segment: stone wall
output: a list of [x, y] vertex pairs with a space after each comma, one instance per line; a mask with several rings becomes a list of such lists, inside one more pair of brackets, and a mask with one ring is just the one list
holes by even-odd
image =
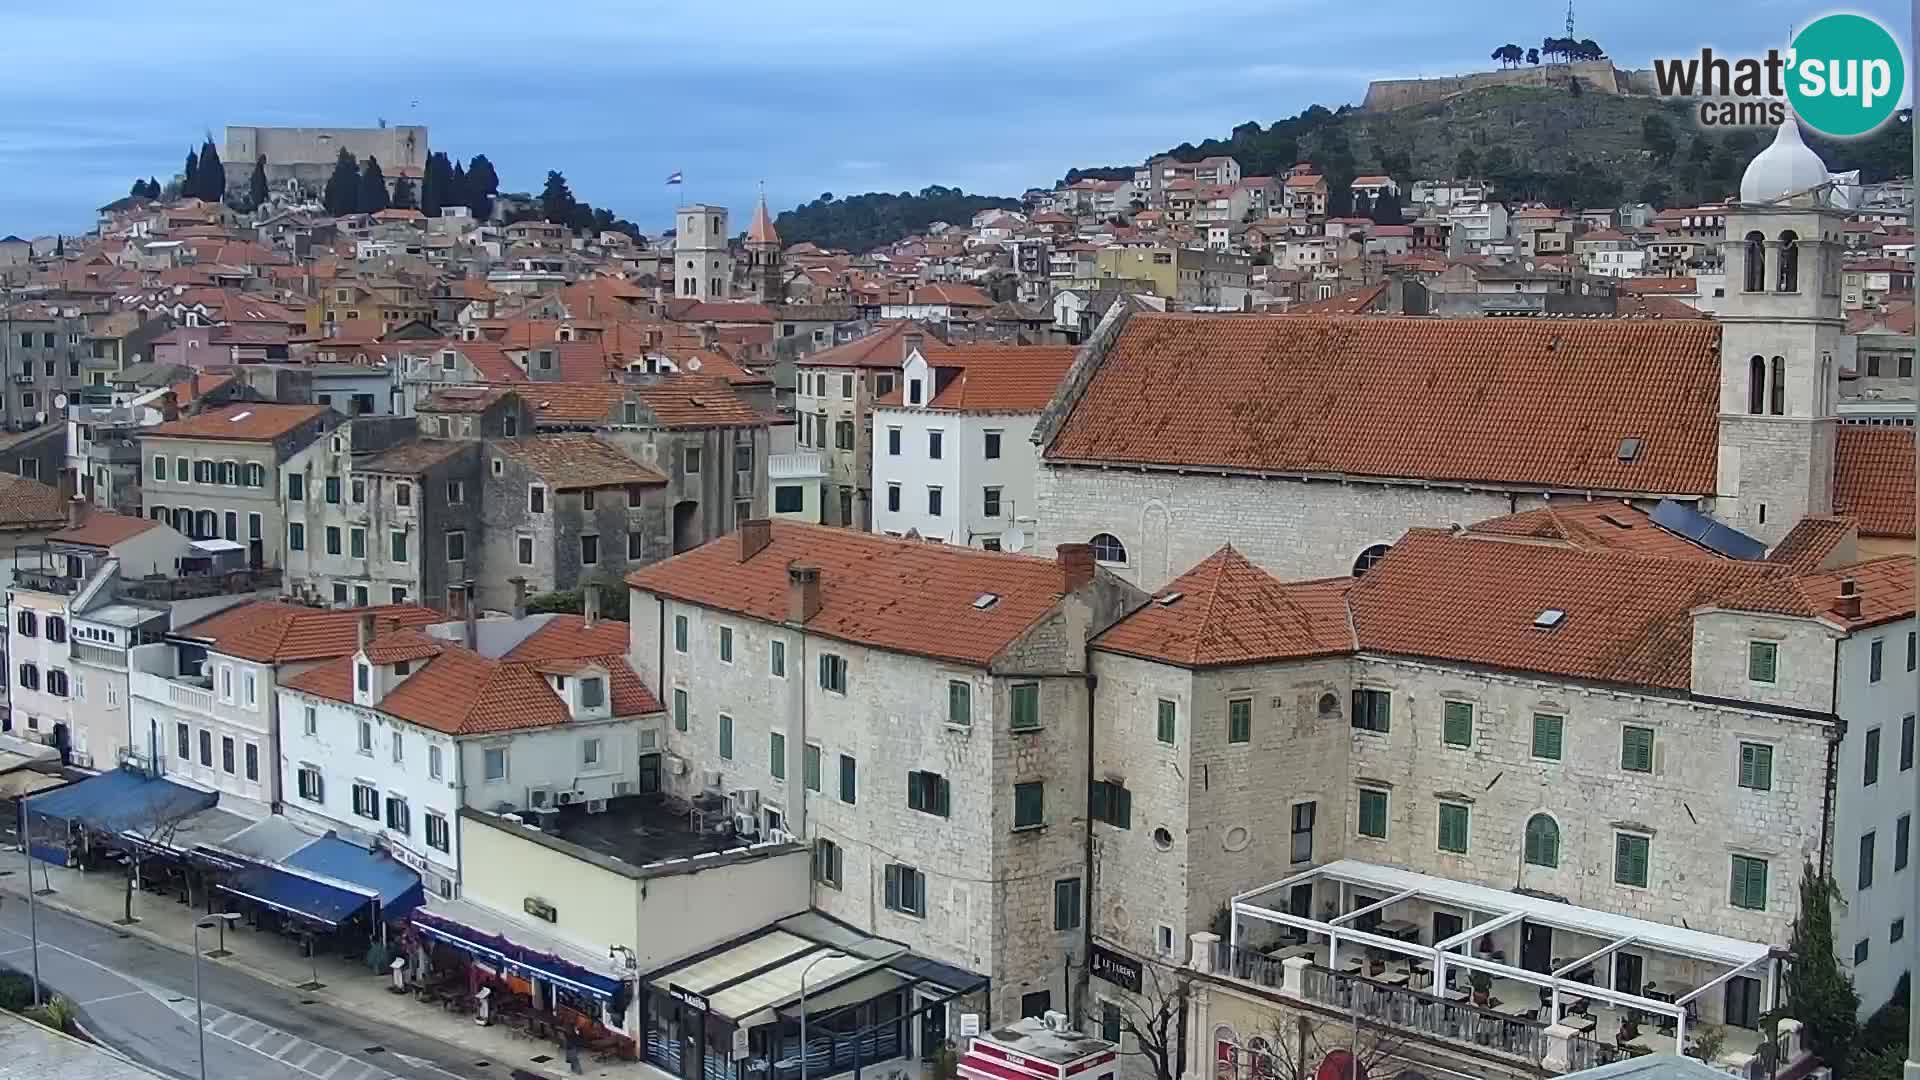
[[1584, 89], [1598, 93], [1623, 95], [1630, 92], [1631, 74], [1615, 68], [1609, 60], [1564, 64], [1550, 64], [1480, 72], [1457, 76], [1371, 81], [1361, 107], [1367, 112], [1381, 112], [1437, 102], [1456, 95], [1496, 86], [1563, 87], [1570, 78], [1579, 80]]

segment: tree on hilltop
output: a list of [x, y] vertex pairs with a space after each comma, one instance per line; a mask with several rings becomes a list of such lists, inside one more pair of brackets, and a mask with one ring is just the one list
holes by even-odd
[[390, 204], [388, 190], [382, 169], [376, 157], [368, 156], [361, 168], [356, 210], [360, 213], [372, 213], [387, 209]]
[[342, 147], [337, 157], [335, 167], [325, 186], [323, 194], [323, 206], [328, 214], [336, 217], [354, 213], [358, 205], [361, 177], [358, 163], [349, 151]]
[[264, 154], [257, 157], [252, 174], [249, 180], [249, 209], [257, 210], [267, 203], [270, 191], [266, 171], [267, 160]]

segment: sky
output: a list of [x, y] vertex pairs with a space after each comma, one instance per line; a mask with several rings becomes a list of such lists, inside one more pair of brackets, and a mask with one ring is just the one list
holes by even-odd
[[[1061, 4], [982, 0], [959, 4], [864, 0], [658, 4], [634, 0], [326, 2], [324, 19], [252, 3], [196, 2], [170, 6], [158, 23], [151, 3], [92, 0], [69, 7], [10, 3], [3, 20], [9, 47], [0, 79], [0, 235], [86, 232], [98, 206], [124, 195], [135, 177], [171, 178], [210, 131], [219, 145], [226, 124], [304, 126], [428, 125], [430, 146], [462, 160], [486, 152], [508, 190], [538, 190], [549, 168], [564, 172], [576, 196], [659, 232], [681, 199], [730, 205], [742, 229], [762, 182], [774, 213], [822, 194], [912, 190], [937, 183], [1006, 196], [1055, 182], [1069, 167], [1131, 163], [1180, 143], [1224, 135], [1249, 118], [1267, 124], [1314, 104], [1358, 103], [1369, 80], [1486, 70], [1493, 47], [1562, 35], [1566, 9], [1556, 0], [1371, 0], [1122, 0]], [[1753, 54], [1787, 42], [1791, 28], [1832, 9], [1801, 0], [1580, 0], [1575, 36], [1596, 39], [1622, 67], [1647, 67], [1654, 56]], [[1844, 8], [1881, 19], [1906, 43], [1909, 6], [1893, 0], [1860, 0]], [[672, 171], [685, 173], [683, 188], [663, 184]]]

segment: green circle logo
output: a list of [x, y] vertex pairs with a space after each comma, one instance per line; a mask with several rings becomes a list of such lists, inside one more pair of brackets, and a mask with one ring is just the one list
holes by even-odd
[[1787, 81], [1787, 95], [1797, 115], [1815, 130], [1836, 137], [1860, 136], [1873, 131], [1891, 117], [1900, 104], [1905, 87], [1904, 59], [1899, 43], [1879, 22], [1856, 14], [1832, 14], [1815, 19], [1795, 36]]

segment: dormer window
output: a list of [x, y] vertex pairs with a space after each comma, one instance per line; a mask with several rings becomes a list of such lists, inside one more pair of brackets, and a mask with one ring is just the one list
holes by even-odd
[[914, 405], [922, 404], [923, 396], [922, 379], [910, 379], [908, 385], [908, 403]]
[[407, 676], [411, 670], [411, 661], [398, 661], [393, 666], [393, 672], [395, 676], [402, 677]]
[[605, 705], [605, 686], [603, 680], [597, 677], [585, 677], [580, 680], [580, 704], [583, 709], [599, 709]]
[[361, 662], [356, 665], [356, 687], [359, 692], [365, 693], [370, 691], [371, 677], [371, 670], [368, 664]]

